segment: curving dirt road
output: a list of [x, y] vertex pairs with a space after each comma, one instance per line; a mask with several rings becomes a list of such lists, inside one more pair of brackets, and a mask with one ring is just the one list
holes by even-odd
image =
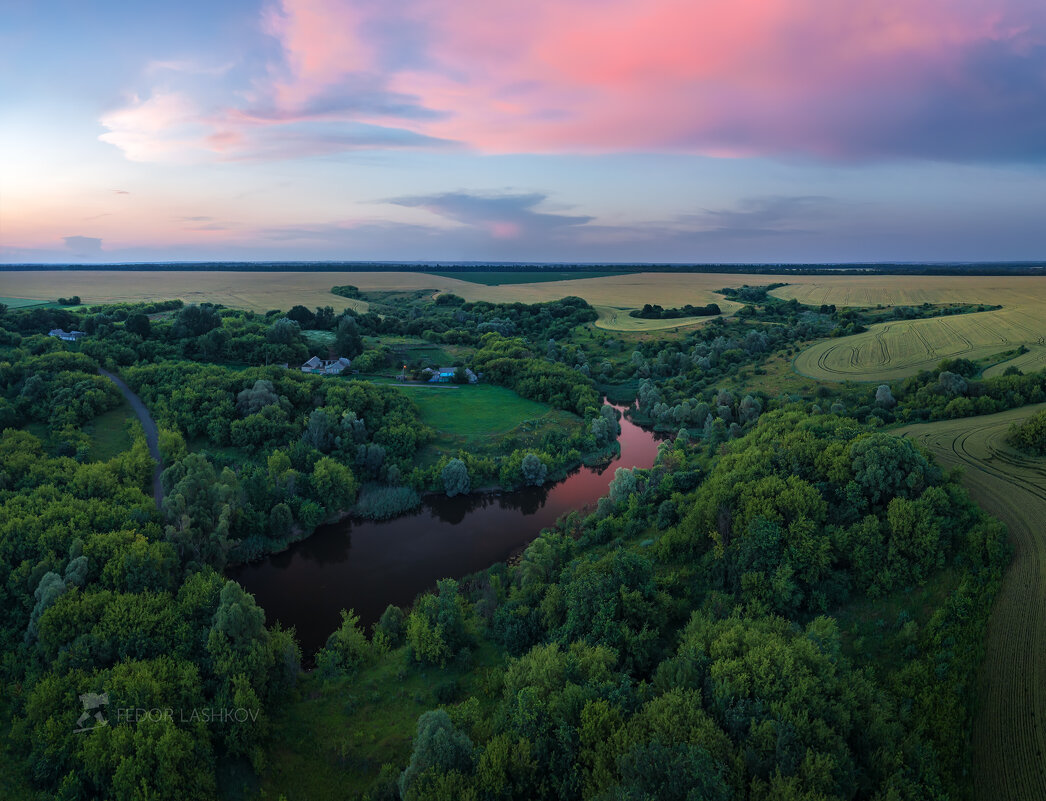
[[162, 507], [163, 493], [160, 477], [162, 470], [162, 460], [158, 446], [158, 429], [147, 408], [138, 396], [117, 376], [99, 367], [99, 373], [109, 379], [115, 384], [134, 410], [140, 421], [144, 430], [147, 444], [150, 454], [156, 463], [153, 474], [152, 482], [154, 499], [158, 509]]
[[1010, 425], [1046, 408], [1046, 403], [991, 415], [908, 426], [893, 432], [913, 438], [934, 452], [945, 468], [964, 467], [962, 482], [980, 506], [1006, 524], [1015, 550], [1013, 561], [1005, 575], [988, 624], [985, 656], [978, 678], [978, 705], [973, 719], [972, 746], [974, 796], [981, 801], [1046, 801], [1046, 458], [1028, 458], [1009, 447], [1005, 440]]

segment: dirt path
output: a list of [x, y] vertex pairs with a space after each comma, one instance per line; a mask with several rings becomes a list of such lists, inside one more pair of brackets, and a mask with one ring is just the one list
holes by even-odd
[[158, 445], [158, 429], [147, 408], [138, 396], [130, 390], [124, 381], [112, 373], [100, 368], [99, 372], [114, 383], [132, 407], [139, 419], [144, 430], [147, 444], [150, 454], [156, 463], [153, 474], [152, 482], [154, 499], [158, 509], [162, 507], [163, 494], [160, 476], [163, 467]]
[[1006, 524], [1016, 553], [1006, 573], [989, 620], [984, 661], [979, 673], [972, 739], [974, 797], [981, 801], [1046, 801], [1046, 458], [1028, 458], [1010, 448], [1005, 440], [1009, 426], [1046, 407], [1042, 404], [985, 416], [909, 426], [894, 432], [912, 437], [934, 452], [945, 468], [964, 467], [962, 483], [983, 508]]

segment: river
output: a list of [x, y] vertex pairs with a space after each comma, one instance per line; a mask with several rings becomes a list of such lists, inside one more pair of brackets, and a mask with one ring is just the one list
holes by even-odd
[[229, 576], [243, 585], [266, 611], [267, 621], [295, 627], [307, 661], [338, 625], [340, 609], [354, 609], [365, 626], [376, 621], [389, 603], [408, 607], [419, 593], [434, 587], [438, 578], [466, 576], [505, 559], [568, 511], [593, 506], [605, 493], [617, 467], [652, 467], [659, 446], [653, 434], [622, 418], [619, 455], [604, 468], [579, 468], [558, 484], [513, 492], [477, 494], [452, 498], [431, 495], [412, 513], [384, 522], [348, 520], [318, 528], [311, 536], [285, 551], [228, 571]]

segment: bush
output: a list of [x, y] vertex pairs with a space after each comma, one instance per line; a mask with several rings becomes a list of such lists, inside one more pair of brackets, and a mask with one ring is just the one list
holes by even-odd
[[437, 581], [437, 594], [427, 594], [420, 599], [407, 621], [406, 636], [411, 655], [418, 660], [444, 666], [458, 650], [471, 644], [465, 625], [465, 600], [459, 595], [457, 581], [450, 579]]
[[371, 652], [367, 639], [359, 625], [359, 617], [352, 611], [341, 610], [342, 624], [328, 638], [326, 645], [317, 655], [317, 665], [324, 674], [329, 676], [353, 671], [369, 659]]
[[1046, 409], [1018, 424], [1013, 424], [1010, 429], [1008, 439], [1011, 444], [1018, 449], [1027, 453], [1040, 456], [1046, 456]]
[[386, 635], [389, 645], [393, 647], [399, 646], [403, 642], [406, 630], [405, 624], [406, 618], [402, 610], [397, 606], [389, 604], [375, 627], [375, 632], [380, 631]]
[[421, 501], [419, 494], [409, 487], [397, 486], [392, 487], [384, 486], [370, 486], [364, 488], [360, 493], [354, 512], [359, 517], [375, 520], [382, 520], [395, 517], [418, 506]]

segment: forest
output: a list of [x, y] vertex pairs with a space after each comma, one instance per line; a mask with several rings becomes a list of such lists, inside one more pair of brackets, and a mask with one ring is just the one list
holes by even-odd
[[[821, 382], [792, 373], [788, 359], [811, 342], [850, 335], [878, 322], [977, 311], [975, 306], [848, 308], [777, 299], [761, 286], [723, 289], [740, 311], [670, 332], [614, 332], [595, 328], [596, 309], [577, 296], [544, 303], [493, 303], [422, 291], [367, 292], [342, 284], [334, 294], [367, 302], [367, 312], [298, 305], [263, 313], [176, 300], [0, 310], [0, 572], [5, 798], [146, 798], [580, 799], [960, 799], [970, 797], [971, 735], [985, 629], [1011, 553], [1004, 526], [974, 504], [959, 480], [914, 440], [891, 434], [893, 426], [990, 414], [1046, 401], [1046, 372], [983, 374], [995, 360], [950, 359], [906, 378], [883, 383]], [[517, 558], [469, 575], [447, 576], [407, 606], [392, 606], [370, 627], [348, 608], [320, 651], [303, 654], [294, 630], [279, 624], [225, 570], [307, 540], [322, 524], [348, 517], [391, 518], [416, 507], [423, 498], [546, 485], [614, 453], [621, 426], [614, 401], [634, 422], [663, 433], [653, 468], [617, 469], [605, 498], [541, 531]], [[482, 445], [451, 441], [401, 386], [438, 359], [472, 370], [482, 381], [547, 409], [551, 426], [524, 424]], [[126, 447], [99, 459], [99, 441], [124, 398], [99, 369], [117, 373], [144, 402], [158, 427], [163, 504], [151, 498], [153, 463], [142, 426], [126, 422]], [[1045, 453], [1042, 413], [1011, 428], [1008, 441], [1023, 454]], [[311, 356], [350, 358], [356, 370], [337, 376], [310, 375], [297, 368]], [[105, 693], [109, 717], [96, 729], [84, 695]], [[77, 343], [46, 336], [53, 327], [87, 332]], [[314, 716], [333, 721], [331, 740]], [[213, 714], [242, 709], [245, 721]]]

